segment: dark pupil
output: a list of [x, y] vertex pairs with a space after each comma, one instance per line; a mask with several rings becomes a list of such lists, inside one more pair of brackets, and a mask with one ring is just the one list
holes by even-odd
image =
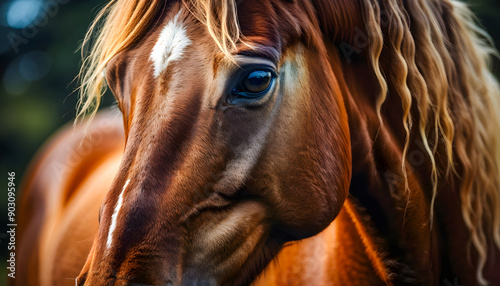
[[247, 92], [257, 93], [265, 91], [269, 86], [271, 81], [271, 72], [267, 71], [259, 70], [251, 72], [243, 82], [243, 86]]

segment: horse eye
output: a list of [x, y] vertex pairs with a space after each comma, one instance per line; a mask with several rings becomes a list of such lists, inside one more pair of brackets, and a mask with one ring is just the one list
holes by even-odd
[[259, 93], [263, 92], [267, 90], [271, 84], [272, 78], [272, 74], [270, 71], [260, 70], [255, 70], [247, 75], [241, 84], [243, 91], [250, 93]]
[[272, 75], [270, 71], [258, 70], [252, 72], [243, 80], [242, 85], [243, 89], [247, 92], [256, 93], [264, 92], [271, 84]]
[[272, 67], [264, 66], [255, 67], [255, 65], [250, 71], [249, 68], [240, 70], [242, 72], [236, 74], [237, 77], [236, 84], [232, 90], [230, 95], [227, 100], [229, 104], [248, 106], [257, 106], [263, 104], [265, 100], [268, 96], [277, 76], [278, 76]]

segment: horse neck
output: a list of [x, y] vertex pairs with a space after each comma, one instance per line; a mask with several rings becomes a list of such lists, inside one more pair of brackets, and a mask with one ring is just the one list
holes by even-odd
[[364, 254], [371, 262], [380, 278], [388, 284], [435, 284], [439, 278], [439, 242], [435, 227], [431, 229], [429, 212], [430, 198], [423, 190], [427, 190], [430, 186], [426, 185], [428, 180], [418, 180], [427, 171], [424, 163], [419, 170], [408, 168], [406, 176], [410, 191], [406, 191], [405, 176], [402, 171], [403, 150], [405, 134], [401, 122], [402, 114], [398, 114], [401, 104], [398, 100], [388, 99], [384, 105], [384, 110], [391, 110], [388, 114], [382, 114], [384, 124], [380, 123], [375, 110], [377, 83], [367, 63], [347, 63], [341, 59], [336, 47], [330, 46], [330, 54], [331, 66], [337, 78], [348, 114], [351, 134], [352, 158], [352, 177], [349, 197], [345, 206], [348, 215], [340, 216], [343, 224], [350, 223], [355, 225], [355, 231], [339, 233], [341, 240], [357, 238], [363, 242]]
[[[467, 285], [477, 285], [476, 275], [477, 269], [478, 253], [470, 247], [470, 232], [464, 223], [459, 193], [462, 181], [459, 176], [451, 175], [439, 181], [433, 217], [430, 213], [433, 189], [431, 177], [431, 164], [420, 135], [413, 132], [405, 159], [407, 189], [405, 183], [405, 176], [402, 171], [403, 149], [406, 136], [402, 121], [403, 116], [399, 97], [388, 95], [381, 112], [382, 125], [375, 110], [377, 96], [378, 84], [370, 66], [367, 62], [349, 63], [342, 59], [337, 49], [333, 44], [328, 47], [330, 63], [340, 87], [348, 115], [351, 134], [352, 162], [352, 177], [349, 196], [345, 208], [348, 215], [339, 216], [343, 224], [354, 224], [356, 231], [343, 231], [338, 240], [353, 239], [362, 241], [362, 246], [366, 251], [366, 258], [370, 260], [379, 276], [389, 284], [436, 284], [459, 279], [460, 283]], [[500, 250], [493, 246], [488, 249], [489, 254], [483, 274], [491, 281], [500, 281], [500, 273], [497, 269], [500, 265]], [[412, 110], [414, 121], [418, 123], [418, 110]], [[443, 162], [437, 157], [438, 169], [444, 170]], [[439, 146], [437, 154], [444, 154]], [[389, 90], [389, 94], [396, 94], [395, 90]], [[460, 164], [457, 170], [460, 174]]]

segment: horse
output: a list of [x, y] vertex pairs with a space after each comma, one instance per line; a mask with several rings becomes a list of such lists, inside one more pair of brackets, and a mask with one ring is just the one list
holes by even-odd
[[[11, 285], [314, 285], [500, 285], [500, 91], [489, 67], [494, 50], [466, 4], [453, 0], [265, 0], [152, 0], [114, 0], [101, 9], [84, 40], [81, 97], [77, 123], [60, 131], [37, 155], [25, 177], [19, 216], [18, 276]], [[96, 112], [107, 86], [114, 93], [119, 111]]]

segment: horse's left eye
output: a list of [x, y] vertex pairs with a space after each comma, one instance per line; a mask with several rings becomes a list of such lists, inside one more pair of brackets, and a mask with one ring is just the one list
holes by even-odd
[[259, 67], [246, 72], [240, 78], [235, 87], [232, 91], [232, 98], [228, 100], [232, 103], [250, 103], [255, 104], [255, 101], [264, 98], [273, 85], [274, 80], [277, 75], [272, 68], [263, 67]]
[[247, 75], [245, 79], [244, 79], [242, 83], [242, 87], [245, 92], [252, 93], [260, 93], [266, 91], [269, 87], [271, 83], [272, 78], [272, 74], [270, 71], [260, 70], [255, 70]]

